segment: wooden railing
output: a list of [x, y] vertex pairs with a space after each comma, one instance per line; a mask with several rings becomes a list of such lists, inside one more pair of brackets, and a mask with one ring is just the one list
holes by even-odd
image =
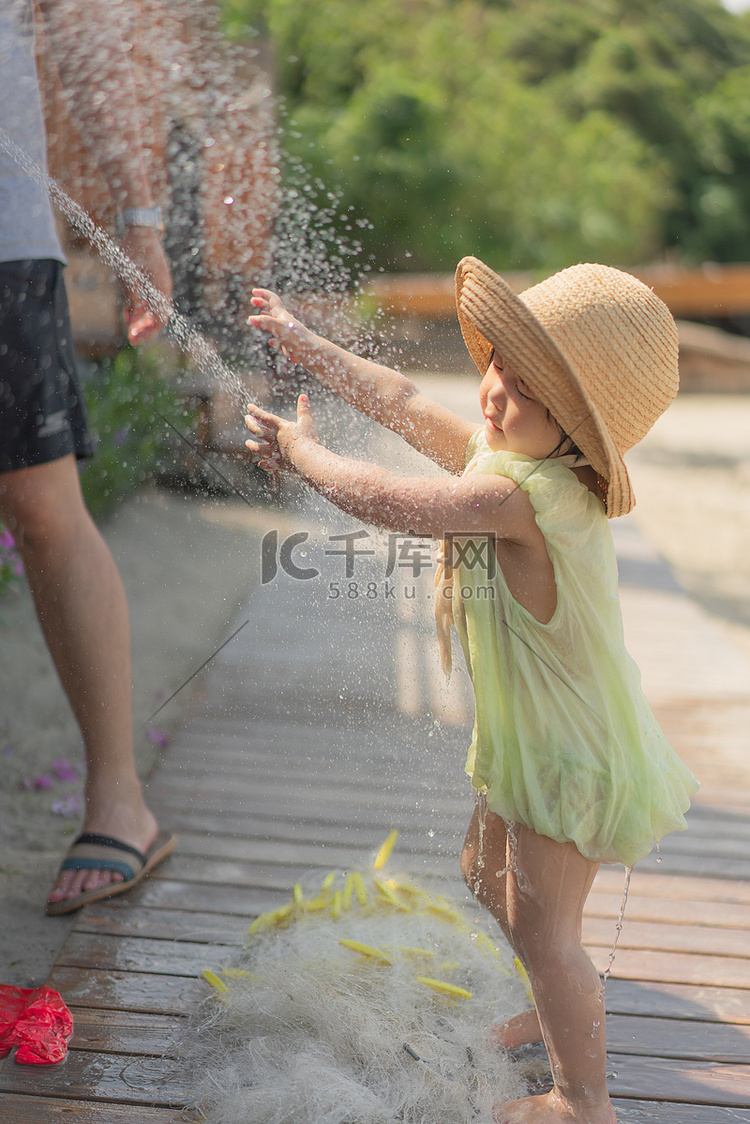
[[[698, 268], [689, 269], [668, 265], [653, 265], [631, 271], [660, 296], [676, 317], [719, 318], [740, 315], [750, 315], [750, 264], [719, 265], [710, 263]], [[415, 316], [431, 319], [455, 317], [454, 279], [450, 274], [400, 274], [377, 277], [370, 282], [366, 291], [386, 310], [397, 316]], [[502, 274], [513, 290], [520, 293], [537, 279], [529, 272], [513, 272]]]

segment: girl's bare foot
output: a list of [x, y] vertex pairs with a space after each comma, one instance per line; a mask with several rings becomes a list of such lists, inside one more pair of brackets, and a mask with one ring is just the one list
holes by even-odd
[[493, 1026], [491, 1030], [491, 1039], [497, 1045], [504, 1048], [512, 1048], [527, 1044], [541, 1042], [543, 1037], [536, 1009], [532, 1009], [515, 1016], [503, 1023]]
[[557, 1091], [553, 1091], [542, 1096], [519, 1099], [493, 1108], [493, 1124], [617, 1124], [615, 1113], [609, 1100], [597, 1107], [590, 1106], [576, 1107], [564, 1099]]

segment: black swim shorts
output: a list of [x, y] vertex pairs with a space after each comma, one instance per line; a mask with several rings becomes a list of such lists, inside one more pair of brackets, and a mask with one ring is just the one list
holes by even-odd
[[93, 455], [93, 443], [88, 428], [74, 350], [61, 264], [53, 260], [0, 261], [0, 473], [53, 461], [72, 453], [81, 458]]

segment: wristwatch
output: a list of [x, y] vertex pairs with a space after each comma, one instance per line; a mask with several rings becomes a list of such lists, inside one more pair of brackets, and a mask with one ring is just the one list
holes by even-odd
[[124, 209], [117, 214], [115, 222], [116, 232], [121, 236], [128, 227], [139, 226], [154, 229], [163, 235], [165, 231], [161, 206], [153, 207], [136, 207]]

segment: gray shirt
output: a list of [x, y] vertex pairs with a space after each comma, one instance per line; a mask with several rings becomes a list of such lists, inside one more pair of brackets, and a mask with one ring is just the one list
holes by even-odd
[[56, 231], [52, 209], [47, 190], [22, 168], [8, 150], [8, 141], [18, 146], [40, 172], [46, 175], [46, 146], [40, 94], [34, 54], [34, 29], [31, 0], [0, 0], [0, 261], [48, 258], [65, 261]]

